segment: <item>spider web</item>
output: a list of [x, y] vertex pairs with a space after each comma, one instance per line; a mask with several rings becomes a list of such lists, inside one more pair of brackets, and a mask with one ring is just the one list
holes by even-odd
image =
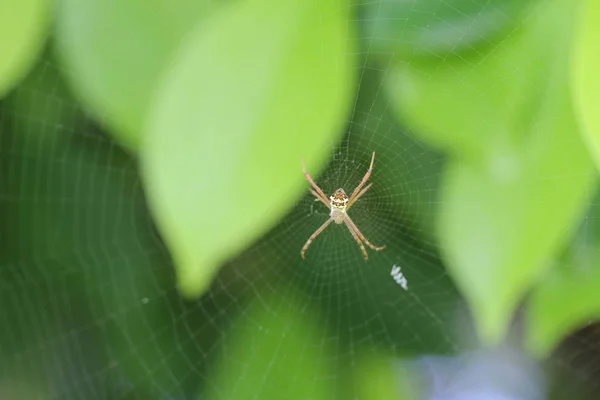
[[[0, 398], [122, 399], [261, 398], [296, 398], [301, 390], [314, 390], [331, 398], [362, 398], [357, 387], [372, 380], [371, 371], [406, 360], [423, 361], [432, 383], [441, 376], [448, 380], [463, 364], [451, 355], [476, 348], [468, 314], [436, 250], [434, 222], [443, 157], [418, 141], [394, 119], [380, 80], [390, 66], [368, 62], [376, 50], [373, 37], [365, 35], [359, 77], [359, 90], [341, 142], [331, 143], [331, 160], [323, 170], [307, 164], [307, 170], [328, 196], [339, 187], [350, 193], [367, 170], [373, 150], [376, 154], [371, 188], [348, 212], [360, 230], [374, 245], [387, 245], [380, 253], [367, 248], [370, 259], [366, 262], [346, 226], [331, 224], [311, 245], [302, 261], [299, 251], [312, 233], [328, 218], [328, 210], [308, 192], [271, 231], [223, 267], [211, 288], [199, 301], [187, 302], [177, 292], [172, 263], [148, 213], [136, 161], [115, 144], [90, 117], [83, 113], [64, 85], [62, 66], [48, 53], [18, 90], [4, 100], [0, 109], [0, 215], [3, 249], [0, 255]], [[598, 335], [590, 328], [568, 339], [564, 356], [552, 361], [566, 383], [555, 391], [565, 395], [574, 384], [594, 387], [598, 368]], [[390, 274], [399, 265], [408, 282], [408, 291], [401, 288]], [[446, 362], [420, 356], [447, 354]], [[417, 5], [406, 21], [420, 12]], [[472, 2], [487, 7], [488, 1]]]

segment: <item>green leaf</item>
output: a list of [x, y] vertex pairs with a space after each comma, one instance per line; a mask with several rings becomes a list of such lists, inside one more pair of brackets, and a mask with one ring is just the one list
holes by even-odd
[[179, 286], [183, 293], [191, 297], [200, 295], [210, 283], [220, 263], [234, 256], [271, 227], [293, 204], [306, 187], [299, 160], [303, 157], [310, 172], [316, 175], [330, 148], [339, 138], [343, 121], [350, 104], [353, 76], [346, 7], [335, 1], [306, 0], [289, 3], [276, 0], [257, 0], [237, 3], [224, 10], [206, 26], [190, 35], [157, 96], [142, 157], [146, 184], [152, 211], [176, 263]]
[[419, 382], [419, 376], [402, 360], [387, 354], [373, 352], [373, 353], [363, 352], [356, 363], [352, 380], [353, 386], [353, 393], [359, 393], [358, 398], [366, 400], [406, 400], [422, 398], [423, 397], [419, 390], [419, 385], [414, 383]]
[[[530, 149], [523, 154], [513, 153], [509, 164], [514, 170], [510, 176], [499, 176], [492, 166], [483, 168], [454, 161], [447, 167], [439, 219], [440, 242], [452, 275], [471, 305], [482, 337], [485, 341], [496, 342], [502, 339], [514, 309], [524, 294], [546, 269], [545, 259], [551, 256], [569, 235], [572, 223], [588, 200], [586, 194], [592, 175], [592, 166], [582, 145], [569, 137], [576, 124], [563, 115], [557, 118], [547, 118], [544, 125], [548, 132], [536, 131], [537, 137], [530, 141]], [[568, 104], [563, 103], [560, 108], [568, 109]], [[561, 113], [557, 106], [553, 111]]]
[[255, 301], [240, 316], [229, 333], [223, 346], [225, 350], [214, 369], [214, 376], [209, 377], [209, 392], [205, 395], [209, 399], [217, 399], [244, 400], [250, 398], [265, 400], [278, 400], [284, 398], [292, 400], [318, 399], [330, 399], [335, 389], [331, 387], [331, 380], [322, 378], [335, 374], [331, 361], [334, 356], [328, 352], [322, 340], [326, 333], [316, 317], [317, 314], [288, 288], [280, 288], [275, 293]]
[[598, 112], [600, 108], [600, 47], [597, 42], [600, 35], [600, 2], [593, 0], [582, 0], [576, 32], [574, 40], [575, 44], [572, 59], [572, 69], [571, 74], [573, 95], [576, 113], [581, 127], [580, 131], [596, 163], [597, 168], [600, 168], [600, 116]]
[[[412, 128], [415, 135], [432, 146], [478, 161], [497, 156], [498, 151], [529, 133], [538, 104], [542, 99], [535, 99], [539, 89], [547, 85], [548, 75], [540, 72], [550, 69], [548, 62], [564, 58], [564, 54], [556, 51], [548, 44], [554, 21], [535, 9], [528, 18], [524, 20], [517, 30], [503, 40], [501, 44], [487, 52], [467, 57], [422, 61], [409, 59], [396, 64], [387, 75], [386, 89], [398, 118]], [[557, 35], [558, 44], [564, 45], [565, 40]], [[563, 22], [561, 29], [568, 29]]]
[[[572, 112], [568, 89], [567, 63], [563, 55], [568, 52], [575, 5], [569, 0], [545, 2], [533, 12], [520, 31], [496, 51], [486, 55], [485, 61], [467, 60], [446, 66], [415, 66], [412, 72], [403, 71], [404, 92], [398, 95], [416, 129], [433, 141], [443, 145], [454, 157], [446, 167], [438, 219], [440, 242], [450, 272], [471, 305], [482, 340], [493, 343], [502, 340], [514, 309], [524, 294], [545, 270], [547, 259], [553, 256], [571, 231], [573, 222], [581, 214], [593, 174], [593, 167], [585, 148], [576, 134], [577, 126]], [[417, 76], [428, 79], [411, 79]]]
[[473, 52], [479, 47], [488, 46], [508, 32], [518, 23], [522, 15], [536, 0], [492, 0], [484, 1], [462, 0], [407, 0], [401, 1], [379, 0], [363, 0], [363, 17], [361, 23], [365, 32], [362, 37], [371, 52], [391, 54], [403, 58], [425, 57], [423, 58], [452, 56], [462, 52]]
[[18, 1], [0, 0], [0, 97], [4, 96], [17, 82], [25, 76], [32, 66], [45, 41], [49, 18], [49, 0], [22, 0]]
[[600, 284], [600, 211], [599, 202], [600, 196], [596, 196], [577, 233], [569, 247], [563, 256], [555, 262], [551, 269], [534, 289], [528, 301], [527, 308], [527, 327], [526, 332], [527, 346], [531, 353], [539, 357], [547, 356], [564, 336], [586, 323], [600, 318], [600, 299], [598, 295]]
[[104, 124], [119, 141], [131, 150], [137, 149], [152, 96], [162, 73], [186, 34], [211, 13], [216, 3], [210, 0], [176, 0], [169, 2], [158, 0], [60, 0], [57, 15], [57, 37], [61, 58], [74, 91], [97, 119]]

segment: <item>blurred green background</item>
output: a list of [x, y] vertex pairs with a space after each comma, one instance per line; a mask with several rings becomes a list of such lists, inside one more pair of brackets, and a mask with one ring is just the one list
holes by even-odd
[[[289, 0], [87, 0], [0, 0], [0, 399], [397, 399], [456, 398], [433, 384], [439, 374], [447, 379], [467, 364], [501, 365], [508, 360], [536, 388], [515, 398], [594, 398], [599, 389], [600, 229], [598, 182], [600, 63], [600, 4], [591, 0]], [[300, 159], [327, 196], [342, 186], [349, 194], [367, 171], [372, 152], [376, 152], [371, 188], [348, 214], [371, 243], [387, 247], [365, 261], [347, 229], [333, 224], [316, 239], [302, 261], [300, 250], [310, 235], [327, 219], [329, 210], [308, 193]], [[494, 385], [516, 387], [515, 378], [490, 372]], [[399, 265], [409, 284], [405, 291], [389, 273]], [[480, 389], [482, 378], [475, 376], [469, 385], [484, 399], [493, 389]]]

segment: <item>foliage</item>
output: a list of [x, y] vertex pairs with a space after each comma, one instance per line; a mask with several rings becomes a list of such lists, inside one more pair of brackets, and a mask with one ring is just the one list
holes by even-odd
[[[515, 308], [549, 266], [546, 260], [559, 251], [589, 200], [586, 196], [594, 182], [593, 167], [583, 143], [572, 139], [578, 128], [572, 112], [568, 91], [568, 60], [562, 56], [569, 52], [575, 2], [554, 1], [541, 3], [522, 24], [497, 46], [483, 53], [450, 61], [436, 58], [416, 65], [402, 63], [390, 73], [388, 89], [397, 107], [398, 115], [425, 135], [423, 139], [447, 150], [452, 157], [446, 166], [438, 225], [441, 247], [451, 272], [470, 303], [484, 340], [497, 342], [503, 338]], [[514, 75], [516, 79], [506, 82], [500, 81]]]
[[574, 101], [577, 105], [576, 112], [580, 120], [580, 132], [586, 141], [597, 166], [600, 165], [600, 121], [596, 111], [599, 105], [597, 94], [600, 90], [600, 78], [597, 68], [600, 63], [600, 51], [597, 45], [598, 24], [600, 20], [600, 6], [598, 2], [591, 0], [584, 0], [580, 6], [579, 15], [580, 22], [577, 26], [575, 31], [576, 39], [572, 50], [571, 65], [572, 63], [571, 84]]
[[[50, 26], [51, 4], [40, 0], [27, 0], [12, 8], [0, 0], [0, 230], [6, 249], [0, 253], [0, 303], [11, 309], [0, 317], [2, 344], [0, 369], [31, 383], [32, 392], [49, 392], [61, 378], [87, 385], [65, 388], [85, 398], [101, 392], [106, 398], [153, 398], [199, 396], [241, 398], [250, 391], [262, 399], [291, 388], [304, 398], [329, 398], [352, 387], [365, 398], [395, 398], [393, 357], [456, 350], [460, 341], [452, 335], [452, 311], [461, 301], [450, 279], [434, 279], [444, 267], [473, 314], [479, 340], [486, 346], [506, 341], [520, 306], [524, 312], [524, 345], [536, 358], [548, 357], [565, 336], [600, 316], [600, 239], [597, 192], [598, 122], [600, 6], [593, 0], [546, 0], [512, 1], [423, 0], [419, 2], [363, 1], [355, 8], [340, 0], [275, 1], [271, 0], [191, 1], [90, 1], [56, 0], [54, 24]], [[405, 256], [404, 272], [418, 271], [409, 295], [395, 301], [402, 313], [385, 303], [398, 289], [385, 280], [388, 271], [355, 272], [354, 278], [326, 273], [317, 284], [303, 268], [330, 268], [317, 261], [300, 264], [296, 242], [275, 245], [270, 237], [283, 237], [293, 229], [310, 236], [312, 227], [297, 225], [307, 214], [295, 205], [307, 191], [299, 161], [303, 156], [313, 175], [327, 176], [334, 166], [329, 149], [344, 141], [349, 153], [361, 156], [372, 151], [400, 168], [378, 171], [373, 193], [392, 196], [403, 203], [388, 211], [379, 229], [387, 234], [388, 252]], [[317, 295], [333, 287], [345, 294], [333, 304]], [[342, 266], [349, 271], [365, 271], [362, 259]], [[291, 271], [299, 271], [297, 283], [283, 282]], [[23, 322], [23, 316], [39, 316], [44, 309], [44, 319]], [[78, 332], [75, 346], [63, 332]], [[339, 383], [318, 378], [339, 373]], [[401, 233], [389, 228], [409, 219]], [[409, 199], [414, 192], [428, 194], [419, 201]], [[393, 153], [394, 146], [411, 149], [404, 154]], [[352, 343], [359, 334], [370, 343]], [[439, 257], [410, 254], [423, 250]], [[351, 239], [338, 247], [354, 248]], [[425, 175], [414, 181], [414, 169]]]
[[169, 61], [174, 55], [181, 39], [206, 18], [217, 8], [217, 3], [209, 0], [178, 0], [167, 3], [157, 0], [135, 0], [131, 1], [109, 0], [78, 1], [74, 0], [62, 0], [58, 3], [56, 39], [60, 46], [59, 55], [66, 71], [66, 76], [72, 83], [73, 90], [113, 135], [131, 151], [135, 151], [140, 143], [145, 120], [160, 77], [167, 69]]
[[[180, 288], [187, 295], [195, 297], [206, 290], [220, 264], [246, 247], [283, 216], [292, 201], [305, 190], [298, 174], [298, 161], [303, 155], [309, 163], [324, 158], [325, 145], [339, 135], [342, 120], [347, 112], [352, 88], [351, 51], [346, 30], [346, 16], [338, 12], [339, 4], [334, 1], [324, 4], [318, 0], [299, 2], [293, 6], [276, 0], [262, 0], [222, 10], [208, 25], [191, 34], [183, 45], [166, 78], [153, 111], [142, 153], [144, 175], [155, 217], [169, 245], [178, 268]], [[312, 18], [318, 13], [329, 21], [326, 25], [312, 27]]]
[[2, 96], [16, 84], [30, 69], [45, 39], [49, 9], [49, 0], [26, 0], [14, 3], [6, 0], [1, 0], [0, 5], [0, 61], [0, 96]]

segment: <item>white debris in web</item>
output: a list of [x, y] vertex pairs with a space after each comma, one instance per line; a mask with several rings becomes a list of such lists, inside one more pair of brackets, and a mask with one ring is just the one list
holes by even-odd
[[394, 265], [393, 265], [391, 273], [391, 275], [394, 279], [403, 289], [407, 290], [407, 280], [403, 274], [401, 270], [401, 267]]

